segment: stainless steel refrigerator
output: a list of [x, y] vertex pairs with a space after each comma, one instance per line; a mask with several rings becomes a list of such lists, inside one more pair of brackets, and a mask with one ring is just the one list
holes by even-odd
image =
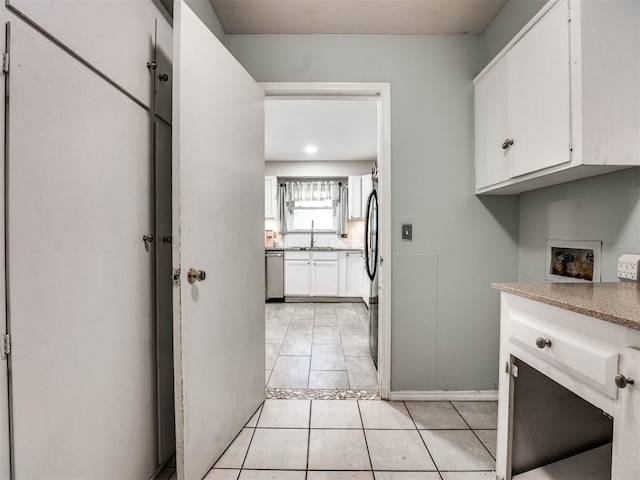
[[377, 174], [377, 170], [375, 167], [372, 173], [372, 190], [367, 200], [365, 220], [365, 265], [366, 271], [371, 283], [369, 303], [369, 333], [370, 337], [369, 342], [371, 355], [376, 369], [378, 365], [378, 274], [377, 270], [378, 264], [378, 200], [377, 187], [378, 183]]

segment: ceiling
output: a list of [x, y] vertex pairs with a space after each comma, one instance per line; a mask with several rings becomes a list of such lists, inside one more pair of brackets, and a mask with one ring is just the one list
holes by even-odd
[[505, 4], [507, 0], [210, 0], [226, 34], [468, 34], [482, 34], [487, 26]]
[[[378, 126], [377, 101], [373, 99], [333, 100], [310, 100], [267, 98], [265, 102], [265, 157], [267, 161], [372, 161], [377, 158], [378, 146]], [[314, 147], [318, 150], [314, 153], [306, 153], [307, 147]]]

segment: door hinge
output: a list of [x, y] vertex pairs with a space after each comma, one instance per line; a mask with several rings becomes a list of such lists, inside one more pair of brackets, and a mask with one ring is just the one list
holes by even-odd
[[571, 12], [569, 9], [567, 12], [567, 18], [568, 22], [571, 22], [572, 18], [571, 17]]
[[573, 140], [571, 137], [569, 140], [569, 147], [570, 151], [573, 151], [574, 146], [573, 141]]
[[0, 350], [1, 355], [1, 359], [5, 360], [11, 352], [11, 339], [10, 335], [6, 334], [4, 334], [1, 339], [2, 341], [1, 352]]
[[174, 285], [180, 285], [180, 269], [173, 269], [172, 272], [172, 280]]
[[2, 74], [3, 76], [9, 73], [9, 53], [7, 52], [3, 52], [2, 55]]
[[517, 365], [514, 364], [509, 362], [505, 362], [505, 372], [506, 374], [510, 374], [517, 379], [518, 375], [518, 369]]

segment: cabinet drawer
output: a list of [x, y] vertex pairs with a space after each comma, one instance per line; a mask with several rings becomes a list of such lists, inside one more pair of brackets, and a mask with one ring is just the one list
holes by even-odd
[[298, 251], [285, 251], [285, 260], [310, 260], [310, 254], [308, 251], [304, 252]]
[[[576, 337], [575, 333], [553, 328], [530, 321], [526, 319], [514, 318], [511, 327], [510, 342], [522, 347], [537, 357], [542, 359], [559, 369], [583, 381], [612, 398], [617, 398], [618, 390], [614, 382], [618, 369], [619, 354], [612, 349], [585, 338]], [[551, 342], [547, 345], [537, 346], [538, 341], [547, 341]]]
[[313, 252], [312, 255], [313, 260], [338, 260], [338, 252], [336, 251], [323, 251], [321, 252]]

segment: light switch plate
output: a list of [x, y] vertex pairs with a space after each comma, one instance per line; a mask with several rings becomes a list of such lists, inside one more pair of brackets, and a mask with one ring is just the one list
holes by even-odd
[[403, 224], [402, 227], [402, 239], [412, 241], [412, 224]]

